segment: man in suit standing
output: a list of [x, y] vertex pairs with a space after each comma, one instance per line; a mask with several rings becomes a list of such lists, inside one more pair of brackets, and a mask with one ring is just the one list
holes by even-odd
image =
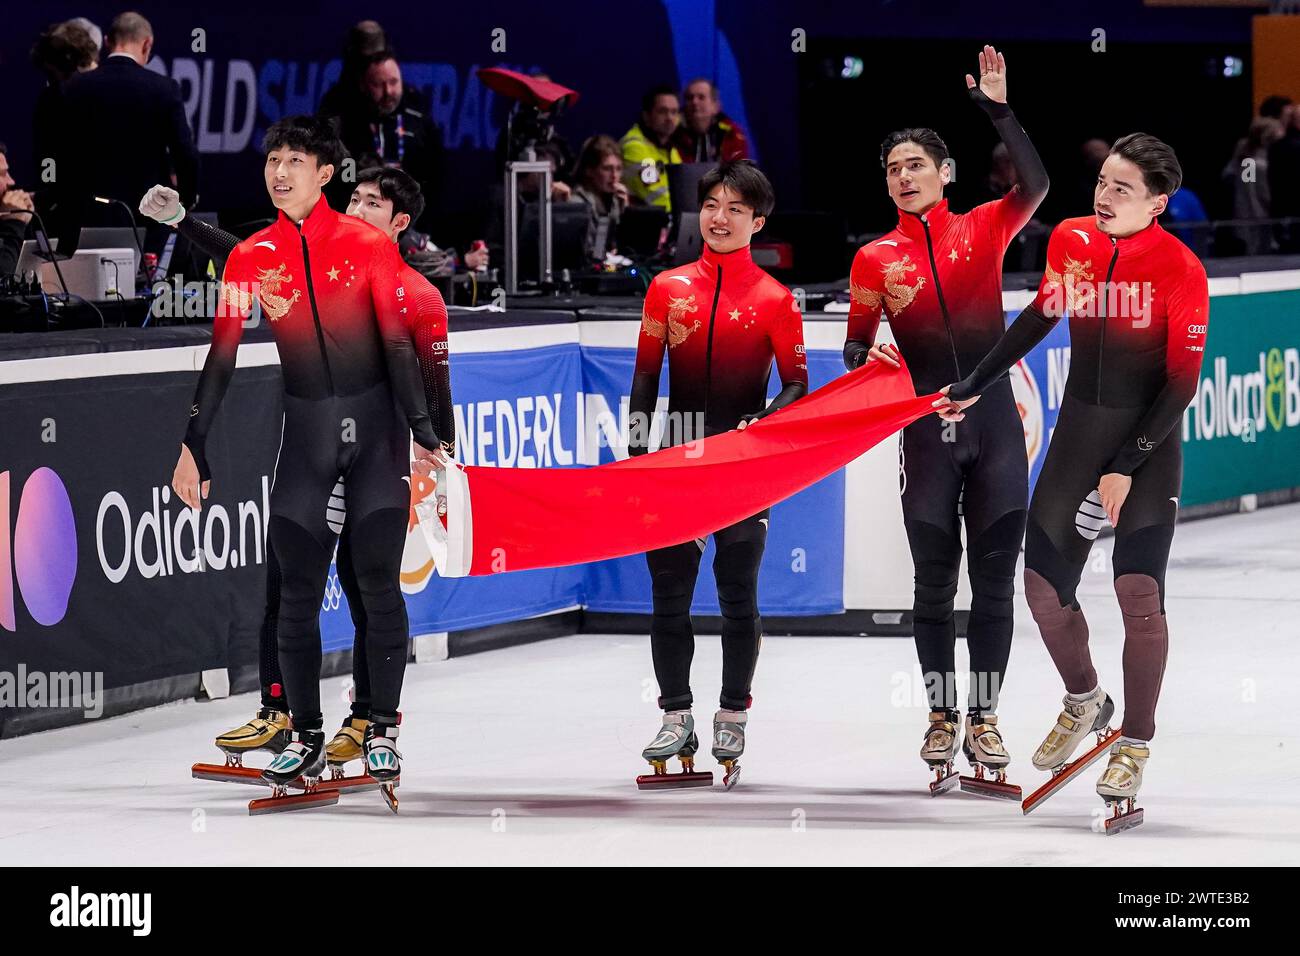
[[75, 75], [64, 88], [65, 108], [57, 160], [57, 181], [65, 216], [78, 216], [83, 225], [97, 223], [125, 225], [120, 214], [92, 204], [94, 195], [133, 201], [157, 182], [174, 183], [185, 205], [193, 205], [197, 191], [198, 157], [176, 82], [145, 67], [151, 57], [154, 39], [151, 24], [140, 14], [128, 11], [115, 17], [105, 37], [106, 56], [99, 69]]

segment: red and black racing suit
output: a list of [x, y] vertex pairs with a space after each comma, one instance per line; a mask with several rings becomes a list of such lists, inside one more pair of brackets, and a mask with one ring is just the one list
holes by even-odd
[[[401, 273], [401, 284], [409, 290], [414, 304], [409, 319], [430, 418], [445, 450], [454, 455], [455, 425], [450, 386], [447, 310], [439, 291], [423, 276], [405, 264]], [[338, 578], [354, 623], [352, 716], [368, 720], [371, 704], [369, 668], [367, 664], [365, 610], [351, 558], [351, 524], [344, 520], [335, 560]], [[279, 565], [272, 550], [267, 551], [267, 594], [259, 640], [259, 678], [263, 708], [287, 712], [288, 706], [279, 661], [277, 632], [281, 582]], [[232, 234], [192, 217], [185, 217], [176, 230], [222, 266], [240, 240]], [[340, 510], [346, 506], [341, 494], [331, 500]]]
[[[958, 424], [927, 416], [904, 428], [900, 438], [900, 480], [903, 515], [915, 571], [913, 633], [932, 711], [957, 711], [954, 606], [962, 548], [959, 524], [964, 518], [972, 601], [967, 633], [971, 677], [968, 707], [972, 714], [995, 711], [1012, 640], [1014, 575], [1023, 536], [1028, 495], [1028, 472], [1023, 427], [1009, 381], [1003, 376]], [[1000, 339], [1006, 327], [1002, 302], [1002, 262], [1005, 250], [1045, 196], [1049, 184], [1039, 156], [1008, 107], [974, 96], [991, 116], [1021, 180], [1005, 197], [961, 214], [951, 212], [945, 199], [922, 216], [900, 210], [897, 229], [859, 249], [852, 266], [845, 363], [851, 370], [865, 361], [884, 312], [920, 395], [933, 392], [970, 372]]]
[[1197, 388], [1208, 323], [1208, 284], [1204, 267], [1188, 248], [1154, 222], [1131, 237], [1115, 239], [1098, 230], [1094, 216], [1062, 221], [1050, 237], [1047, 267], [1036, 299], [1009, 328], [1002, 342], [968, 379], [953, 386], [949, 396], [964, 399], [977, 394], [1036, 344], [1067, 311], [1071, 344], [1070, 366], [1062, 406], [1031, 504], [1026, 539], [1026, 598], [1070, 694], [1087, 694], [1099, 685], [1088, 650], [1088, 629], [1074, 595], [1094, 541], [1106, 519], [1098, 491], [1099, 479], [1108, 473], [1132, 477], [1131, 487], [1120, 511], [1113, 552], [1114, 584], [1124, 618], [1125, 736], [1148, 741], [1154, 733], [1154, 712], [1167, 655], [1168, 636], [1164, 610], [1164, 578], [1175, 525], [1182, 472], [1181, 436], [1177, 427]]
[[[668, 354], [669, 376], [668, 423], [664, 447], [735, 429], [742, 420], [756, 420], [799, 398], [807, 391], [808, 379], [801, 315], [792, 293], [755, 264], [748, 247], [723, 255], [706, 248], [700, 260], [656, 275], [646, 294], [631, 397], [632, 454], [645, 452], [649, 430], [636, 431], [654, 414], [664, 353]], [[761, 636], [757, 582], [770, 513], [769, 509], [715, 533], [714, 571], [722, 616], [723, 680], [720, 702], [723, 709], [746, 710]], [[690, 670], [695, 644], [689, 609], [706, 540], [700, 539], [647, 553], [652, 582], [653, 618], [651, 629], [652, 656], [664, 711], [691, 707]], [[783, 389], [768, 405], [768, 384], [774, 359]]]
[[401, 278], [403, 263], [385, 234], [361, 220], [338, 215], [322, 198], [300, 224], [281, 213], [275, 223], [238, 244], [227, 261], [222, 282], [222, 303], [214, 323], [213, 342], [199, 382], [185, 439], [205, 480], [210, 476], [205, 450], [206, 438], [233, 372], [242, 326], [256, 299], [271, 325], [279, 354], [284, 386], [284, 429], [271, 498], [270, 547], [279, 565], [281, 584], [277, 632], [280, 664], [296, 730], [321, 728], [319, 608], [341, 518], [332, 501], [339, 478], [345, 479], [343, 501], [351, 531], [351, 562], [365, 616], [372, 690], [372, 717], [376, 723], [396, 723], [408, 633], [399, 575], [409, 509], [410, 436], [427, 449], [440, 445], [429, 415], [407, 321], [414, 303]]

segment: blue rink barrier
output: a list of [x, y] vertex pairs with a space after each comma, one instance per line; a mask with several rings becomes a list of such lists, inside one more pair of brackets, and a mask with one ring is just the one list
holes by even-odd
[[[509, 351], [452, 353], [452, 386], [456, 410], [458, 458], [466, 464], [497, 467], [578, 467], [612, 461], [624, 454], [627, 401], [635, 357], [634, 348], [584, 346], [576, 341]], [[434, 570], [420, 575], [422, 539], [414, 526], [409, 533], [404, 587], [412, 634], [455, 631], [518, 620], [578, 606], [600, 611], [650, 613], [650, 579], [642, 555], [562, 568], [512, 572], [485, 577], [442, 579]], [[760, 574], [761, 611], [770, 615], [799, 616], [831, 614], [843, 611], [844, 540], [844, 475], [839, 471], [773, 509], [765, 557]], [[321, 615], [322, 646], [326, 652], [350, 648], [353, 640], [353, 624], [333, 568]], [[693, 613], [719, 614], [716, 591], [710, 571], [713, 549], [711, 540], [703, 557]], [[839, 351], [808, 351], [811, 387], [825, 384], [843, 370]], [[666, 395], [667, 373], [661, 376], [661, 394]], [[774, 372], [770, 396], [780, 389]]]

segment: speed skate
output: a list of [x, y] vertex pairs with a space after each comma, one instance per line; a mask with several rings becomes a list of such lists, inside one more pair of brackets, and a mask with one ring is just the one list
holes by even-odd
[[[636, 779], [638, 788], [644, 790], [713, 787], [713, 773], [695, 770], [694, 759], [699, 747], [699, 741], [695, 731], [693, 717], [689, 711], [669, 711], [663, 714], [661, 729], [654, 739], [642, 752], [643, 759], [649, 762], [653, 770], [651, 774], [639, 775]], [[676, 758], [682, 769], [677, 772], [668, 772], [668, 760]]]
[[1006, 768], [1010, 761], [1010, 755], [1003, 744], [995, 714], [985, 714], [981, 716], [967, 715], [963, 751], [974, 772], [972, 776], [960, 776], [960, 787], [962, 791], [995, 799], [1020, 801], [1022, 795], [1020, 786], [1007, 782]]
[[[1023, 801], [1022, 810], [1026, 816], [1110, 750], [1112, 759], [1096, 788], [1111, 813], [1104, 823], [1104, 833], [1112, 834], [1137, 826], [1143, 821], [1144, 812], [1133, 804], [1141, 781], [1141, 770], [1149, 754], [1146, 745], [1125, 744], [1121, 731], [1109, 727], [1115, 711], [1114, 701], [1100, 688], [1083, 695], [1066, 695], [1063, 709], [1054, 726], [1033, 756], [1034, 766], [1052, 771], [1052, 778]], [[1089, 734], [1095, 734], [1096, 744], [1080, 757], [1072, 761], [1068, 759]]]

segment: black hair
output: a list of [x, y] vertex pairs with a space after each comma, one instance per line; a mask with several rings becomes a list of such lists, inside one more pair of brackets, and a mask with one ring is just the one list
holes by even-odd
[[1269, 95], [1262, 101], [1259, 110], [1259, 115], [1275, 119], [1280, 119], [1286, 107], [1291, 105], [1293, 101], [1290, 97], [1279, 95]]
[[318, 165], [331, 165], [338, 169], [345, 154], [344, 148], [332, 123], [328, 119], [306, 114], [282, 118], [269, 127], [262, 142], [262, 150], [265, 155], [273, 150], [286, 148], [310, 154], [316, 158]]
[[361, 73], [364, 74], [372, 66], [383, 63], [389, 60], [398, 61], [397, 55], [391, 46], [386, 46], [363, 57], [361, 61]]
[[413, 223], [419, 218], [425, 208], [425, 201], [418, 183], [411, 175], [400, 169], [392, 167], [371, 167], [357, 173], [356, 184], [373, 183], [377, 184], [381, 197], [393, 203], [393, 218], [402, 213], [407, 213]]
[[95, 63], [98, 57], [98, 48], [88, 32], [79, 25], [68, 21], [54, 24], [40, 34], [30, 53], [31, 62], [49, 77], [62, 83], [82, 69]]
[[698, 190], [698, 198], [701, 206], [714, 188], [721, 184], [739, 194], [744, 202], [753, 208], [755, 217], [769, 216], [775, 204], [774, 189], [766, 176], [751, 160], [741, 159], [712, 168], [700, 179]]
[[378, 50], [391, 48], [382, 25], [372, 20], [362, 20], [350, 27], [346, 35], [343, 51], [344, 60], [356, 60], [370, 55]]
[[671, 86], [667, 84], [660, 84], [648, 90], [643, 96], [641, 102], [641, 109], [642, 113], [647, 114], [653, 111], [657, 97], [666, 95], [671, 96], [675, 99], [679, 98], [678, 92]]
[[913, 142], [920, 146], [939, 169], [950, 156], [949, 150], [944, 142], [934, 130], [927, 128], [907, 128], [890, 133], [882, 143], [880, 156], [882, 168], [887, 166], [888, 156], [893, 149], [905, 142]]
[[1145, 186], [1151, 194], [1173, 196], [1181, 185], [1183, 174], [1178, 160], [1172, 148], [1156, 137], [1145, 133], [1132, 133], [1115, 141], [1110, 152], [1134, 163], [1141, 170]]

